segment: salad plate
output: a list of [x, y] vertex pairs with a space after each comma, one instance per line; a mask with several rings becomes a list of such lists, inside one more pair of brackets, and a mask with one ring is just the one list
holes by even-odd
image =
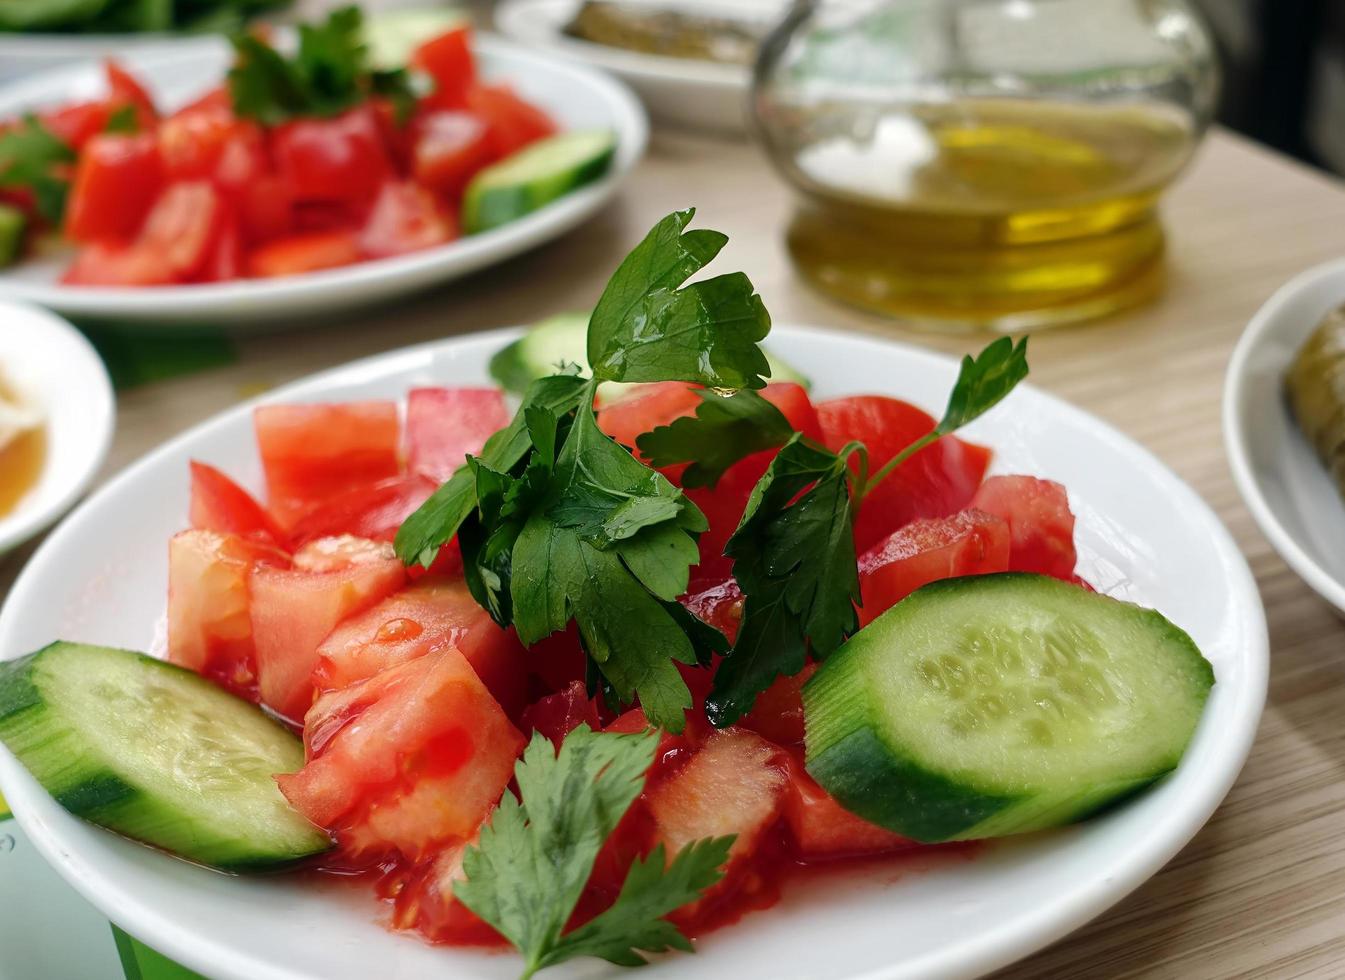
[[[607, 174], [507, 224], [415, 252], [319, 271], [273, 278], [148, 287], [68, 286], [59, 281], [72, 256], [62, 253], [31, 257], [0, 271], [0, 292], [70, 315], [120, 320], [132, 324], [219, 323], [239, 331], [286, 318], [306, 318], [374, 303], [453, 280], [533, 248], [568, 231], [604, 207], [644, 152], [648, 126], [641, 105], [621, 83], [589, 68], [485, 36], [473, 44], [482, 77], [486, 82], [505, 82], [552, 117], [561, 131], [607, 131], [615, 135], [615, 148]], [[190, 40], [157, 53], [129, 52], [122, 60], [143, 82], [158, 105], [172, 111], [220, 84], [232, 60], [232, 49], [220, 38]], [[102, 66], [91, 62], [45, 72], [0, 88], [0, 118], [12, 118], [28, 111], [105, 96]]]
[[[764, 978], [821, 976], [870, 979], [973, 977], [1003, 966], [1066, 935], [1123, 897], [1164, 865], [1203, 825], [1229, 790], [1250, 748], [1265, 697], [1268, 653], [1264, 614], [1250, 571], [1224, 527], [1198, 496], [1152, 455], [1103, 422], [1025, 384], [1004, 404], [965, 428], [967, 437], [995, 448], [994, 473], [1030, 472], [1065, 483], [1077, 521], [1078, 573], [1107, 595], [1159, 608], [1197, 642], [1217, 677], [1195, 734], [1177, 770], [1145, 793], [1085, 823], [905, 864], [864, 865], [790, 882], [780, 902], [698, 942], [696, 956], [657, 957], [644, 975], [655, 977]], [[62, 876], [118, 925], [166, 955], [207, 976], [253, 980], [448, 975], [485, 980], [518, 976], [518, 958], [430, 945], [386, 930], [365, 894], [305, 877], [235, 877], [208, 871], [107, 833], [69, 816], [6, 750], [0, 750], [0, 784], [25, 832]], [[518, 331], [500, 331], [397, 350], [320, 374], [233, 409], [160, 447], [109, 483], [56, 530], [25, 569], [0, 613], [0, 659], [19, 658], [55, 638], [139, 649], [161, 649], [167, 570], [163, 542], [187, 523], [189, 459], [208, 460], [260, 491], [263, 475], [253, 439], [252, 410], [256, 404], [402, 398], [409, 386], [482, 384], [490, 360]], [[772, 354], [809, 368], [818, 398], [866, 392], [895, 395], [936, 411], [959, 372], [957, 361], [906, 346], [815, 329], [778, 327], [769, 336]], [[547, 971], [558, 979], [614, 975], [614, 967], [580, 960]]]
[[1307, 270], [1279, 289], [1255, 314], [1235, 348], [1227, 370], [1223, 404], [1223, 425], [1227, 453], [1236, 485], [1253, 518], [1279, 555], [1316, 592], [1345, 615], [1345, 508], [1335, 484], [1293, 418], [1285, 394], [1285, 376], [1301, 346], [1327, 313], [1345, 302], [1345, 261], [1338, 260]]

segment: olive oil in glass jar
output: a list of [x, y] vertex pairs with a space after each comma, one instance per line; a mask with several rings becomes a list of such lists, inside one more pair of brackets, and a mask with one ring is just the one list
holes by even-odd
[[757, 132], [776, 164], [798, 191], [798, 208], [786, 236], [790, 254], [803, 275], [821, 290], [846, 302], [923, 326], [1014, 330], [1093, 317], [1149, 299], [1161, 287], [1164, 235], [1155, 210], [1160, 193], [1185, 165], [1208, 121], [1216, 80], [1206, 37], [1183, 3], [1132, 0], [838, 0], [798, 4], [765, 44], [755, 73], [753, 108]]

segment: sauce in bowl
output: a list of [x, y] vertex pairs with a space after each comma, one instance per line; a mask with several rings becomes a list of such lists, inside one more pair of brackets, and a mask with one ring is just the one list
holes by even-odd
[[4, 413], [6, 408], [15, 407], [22, 409], [27, 407], [15, 390], [0, 377], [0, 519], [13, 512], [23, 498], [38, 482], [46, 457], [47, 442], [45, 430], [41, 424], [22, 430], [6, 441]]

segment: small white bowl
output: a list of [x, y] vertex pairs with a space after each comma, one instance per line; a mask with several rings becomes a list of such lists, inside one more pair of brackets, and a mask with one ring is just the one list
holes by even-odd
[[115, 402], [111, 382], [101, 359], [86, 338], [63, 319], [41, 309], [10, 301], [0, 301], [0, 369], [22, 396], [42, 412], [46, 429], [46, 454], [37, 484], [21, 499], [14, 510], [0, 518], [0, 556], [41, 532], [69, 509], [87, 489], [106, 458], [114, 430]]
[[1315, 591], [1345, 615], [1345, 501], [1293, 418], [1284, 395], [1283, 379], [1299, 348], [1328, 312], [1345, 302], [1345, 258], [1310, 269], [1280, 288], [1255, 314], [1234, 351], [1227, 371], [1223, 405], [1224, 440], [1235, 482], [1256, 523], [1279, 555]]

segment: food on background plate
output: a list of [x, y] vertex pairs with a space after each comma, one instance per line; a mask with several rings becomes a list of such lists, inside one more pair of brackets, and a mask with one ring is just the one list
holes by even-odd
[[[1074, 518], [1064, 486], [1028, 475], [985, 475], [991, 452], [954, 434], [1004, 399], [1027, 373], [1026, 343], [1002, 338], [963, 363], [941, 419], [890, 396], [855, 395], [815, 402], [799, 382], [774, 380], [763, 349], [770, 317], [743, 273], [685, 282], [716, 256], [726, 236], [687, 228], [689, 210], [664, 218], [619, 266], [591, 315], [546, 325], [495, 361], [525, 392], [511, 417], [497, 388], [412, 390], [403, 433], [394, 401], [262, 406], [253, 415], [266, 483], [265, 504], [204, 461], [191, 465], [190, 525], [169, 543], [167, 666], [127, 652], [60, 643], [0, 669], [0, 737], [72, 813], [213, 866], [277, 865], [309, 852], [315, 867], [372, 882], [399, 928], [451, 945], [513, 945], [523, 957], [523, 976], [581, 955], [632, 966], [774, 901], [793, 868], [1059, 827], [1136, 793], [1179, 765], [1215, 678], [1189, 637], [1157, 612], [1097, 594], [1075, 575]], [[122, 728], [143, 716], [160, 721], [126, 748]], [[112, 718], [82, 707], [94, 697], [128, 707]], [[302, 734], [303, 753], [265, 712]], [[596, 405], [602, 383], [629, 386]], [[233, 844], [255, 828], [255, 849]]]
[[1325, 316], [1299, 350], [1286, 375], [1285, 382], [1287, 397], [1294, 418], [1341, 492], [1345, 494], [1345, 307], [1339, 307]]
[[238, 29], [251, 17], [287, 5], [287, 0], [128, 0], [0, 0], [0, 31], [82, 33], [88, 34], [181, 31], [220, 31]]
[[63, 278], [68, 285], [143, 286], [223, 282], [242, 278], [285, 276], [408, 254], [499, 227], [549, 204], [608, 172], [616, 141], [608, 130], [560, 132], [550, 115], [503, 83], [478, 76], [468, 26], [455, 26], [415, 46], [408, 65], [377, 67], [369, 57], [359, 9], [346, 8], [300, 30], [296, 53], [286, 56], [256, 34], [235, 35], [236, 62], [220, 85], [172, 112], [162, 110], [140, 81], [116, 62], [107, 63], [108, 95], [100, 100], [75, 102], [0, 124], [0, 262], [20, 260], [44, 238], [58, 232], [78, 248]]
[[760, 19], [737, 19], [725, 16], [713, 16], [642, 2], [612, 2], [608, 0], [584, 0], [564, 30], [567, 35], [584, 41], [645, 54], [746, 66], [751, 64], [769, 25]]
[[46, 444], [43, 414], [31, 401], [24, 398], [0, 369], [0, 518], [12, 511], [39, 479], [46, 456]]

